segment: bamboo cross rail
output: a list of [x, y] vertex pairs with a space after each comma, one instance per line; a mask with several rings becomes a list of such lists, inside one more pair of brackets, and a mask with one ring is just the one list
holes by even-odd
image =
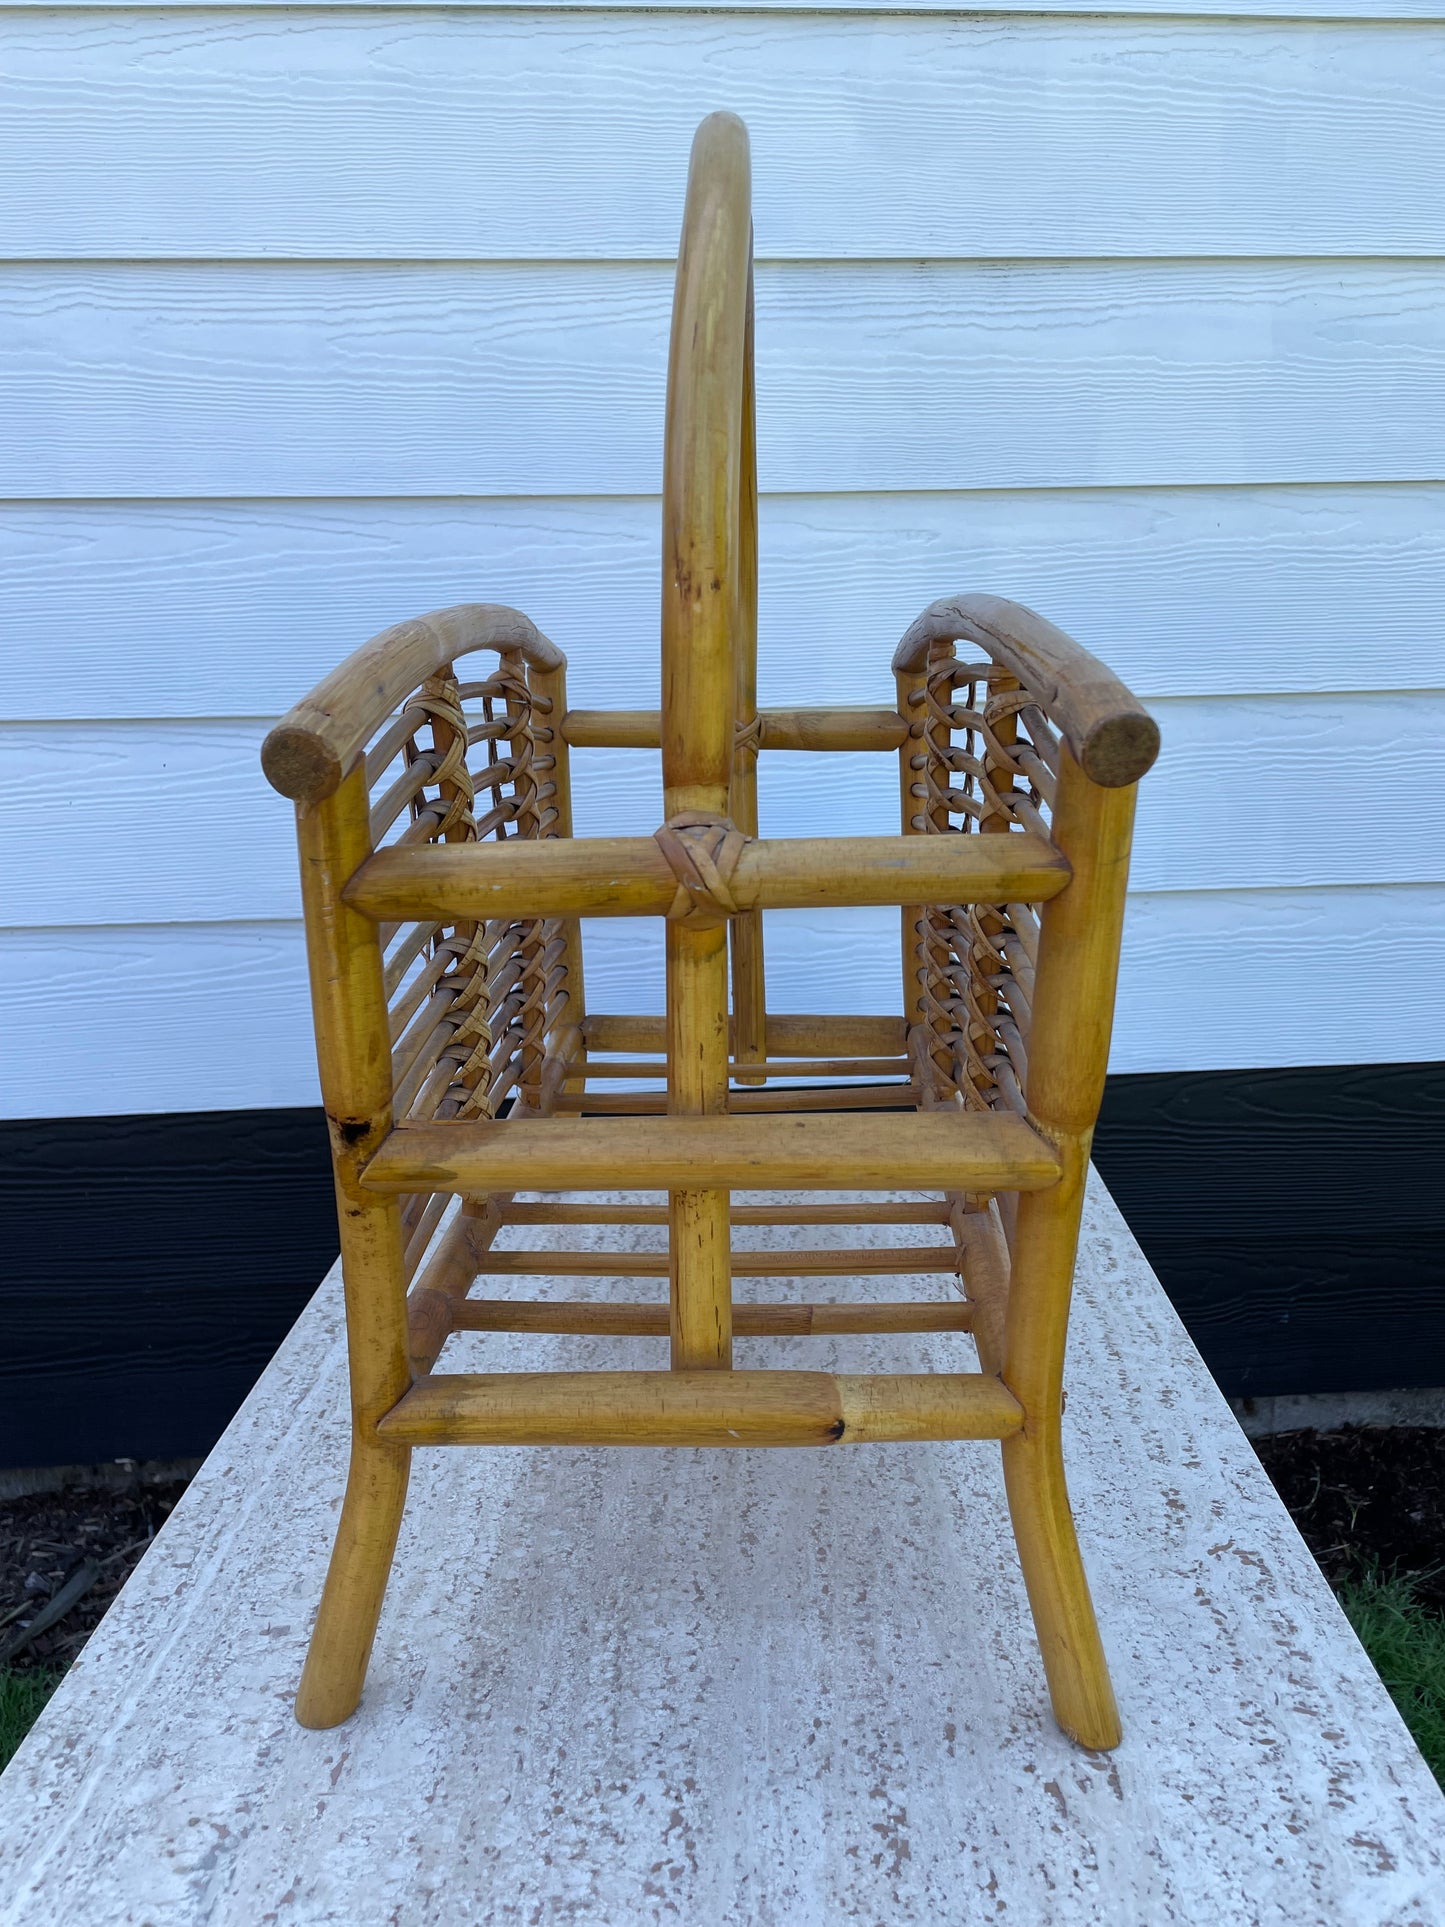
[[[362, 1691], [416, 1445], [758, 1446], [999, 1439], [1012, 1520], [1056, 1718], [1082, 1744], [1112, 1747], [1119, 1724], [1067, 1499], [1060, 1432], [1063, 1359], [1083, 1181], [1107, 1058], [1136, 785], [1158, 751], [1154, 722], [1103, 664], [1033, 612], [991, 596], [959, 595], [931, 604], [894, 652], [892, 706], [760, 708], [756, 695], [757, 538], [749, 153], [741, 122], [717, 113], [699, 127], [689, 172], [667, 373], [659, 710], [570, 709], [563, 652], [516, 609], [467, 603], [385, 630], [332, 672], [267, 738], [262, 761], [274, 786], [295, 801], [317, 1049], [335, 1170], [348, 1324], [353, 1436], [347, 1495], [296, 1708], [305, 1725], [346, 1720]], [[773, 908], [896, 905], [901, 917], [901, 1012], [848, 1015], [770, 1013], [765, 995], [764, 916]], [[897, 755], [901, 822], [872, 836], [793, 838], [762, 833], [756, 763], [776, 751]], [[931, 1375], [734, 1369], [733, 1338], [956, 1333], [960, 1369]], [[455, 1333], [667, 1339], [667, 1370], [454, 1373], [436, 1369]], [[583, 917], [661, 917], [666, 928], [666, 1012], [598, 1015], [585, 1007]], [[658, 828], [651, 838], [575, 835], [570, 756], [616, 746], [659, 751]], [[657, 1279], [657, 1298], [472, 1296], [531, 1278]], [[821, 1277], [898, 1279], [896, 1298], [800, 1300], [795, 1281]], [[861, 1227], [851, 1246], [781, 1251], [765, 1233], [805, 1225]], [[520, 1249], [512, 1231], [574, 1226], [576, 1249]], [[735, 1301], [737, 1278], [774, 1281], [770, 1301]], [[655, 1249], [619, 1248], [605, 1233], [654, 1232]], [[734, 1250], [737, 1229], [762, 1235], [758, 1249]]]

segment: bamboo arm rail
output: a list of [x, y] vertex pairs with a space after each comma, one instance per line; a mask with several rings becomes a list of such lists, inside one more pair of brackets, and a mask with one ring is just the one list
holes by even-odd
[[[620, 837], [419, 845], [379, 850], [357, 869], [342, 893], [348, 905], [377, 921], [464, 917], [480, 920], [572, 916], [667, 916], [678, 894], [678, 880], [654, 838]], [[729, 887], [739, 909], [1047, 900], [1066, 888], [1070, 866], [1048, 841], [1028, 831], [1005, 836], [796, 838], [751, 840], [743, 849]]]
[[372, 637], [327, 676], [270, 731], [261, 750], [265, 776], [280, 793], [299, 801], [315, 802], [332, 794], [380, 725], [418, 686], [462, 655], [486, 648], [517, 652], [534, 670], [547, 671], [565, 668], [565, 656], [525, 615], [502, 604], [461, 604], [398, 624]]
[[[907, 739], [907, 722], [893, 709], [866, 707], [822, 707], [814, 708], [760, 709], [759, 713], [761, 749], [828, 752], [861, 751], [896, 751]], [[572, 747], [656, 749], [661, 743], [661, 712], [656, 710], [601, 710], [573, 709], [564, 716], [562, 727], [563, 738]]]
[[908, 629], [894, 654], [893, 669], [900, 675], [917, 674], [926, 669], [931, 645], [966, 640], [979, 646], [1023, 684], [1064, 737], [1085, 774], [1098, 785], [1111, 788], [1132, 785], [1153, 765], [1159, 750], [1159, 729], [1154, 720], [1114, 673], [1073, 639], [1025, 606], [986, 594], [968, 594], [936, 600]]
[[668, 1372], [515, 1373], [435, 1376], [418, 1383], [380, 1423], [382, 1439], [409, 1444], [820, 1446], [842, 1442], [1007, 1437], [1022, 1426], [1023, 1409], [997, 1378], [975, 1373], [861, 1377], [790, 1371], [679, 1370]]
[[1023, 1118], [1013, 1113], [942, 1110], [926, 1114], [715, 1115], [612, 1119], [604, 1126], [561, 1118], [403, 1125], [392, 1132], [362, 1172], [363, 1185], [373, 1191], [481, 1193], [520, 1190], [666, 1190], [696, 1185], [766, 1190], [945, 1189], [985, 1193], [1047, 1189], [1057, 1181], [1060, 1167], [1054, 1151]]

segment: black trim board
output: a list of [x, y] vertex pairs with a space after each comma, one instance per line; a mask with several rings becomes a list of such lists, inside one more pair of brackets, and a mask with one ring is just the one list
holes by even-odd
[[1237, 1397], [1445, 1385], [1445, 1063], [1169, 1073], [1110, 1077], [1095, 1140], [1095, 1162], [1222, 1389]]
[[336, 1257], [337, 1239], [327, 1137], [321, 1110], [306, 1109], [0, 1122], [0, 1250], [0, 1465], [13, 1467], [198, 1456], [209, 1450]]
[[[0, 1122], [0, 1335], [0, 1467], [194, 1456], [209, 1449], [335, 1257], [336, 1240], [325, 1131], [320, 1112], [310, 1109]], [[1098, 1165], [1223, 1389], [1249, 1396], [1445, 1384], [1445, 1189], [1437, 1177], [1445, 1146], [1445, 1064], [1128, 1075], [1111, 1079], [1095, 1144]]]

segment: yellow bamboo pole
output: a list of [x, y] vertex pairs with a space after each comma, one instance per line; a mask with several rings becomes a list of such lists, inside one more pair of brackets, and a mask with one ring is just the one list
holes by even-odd
[[1030, 1122], [1056, 1147], [1064, 1173], [1057, 1187], [1018, 1199], [1004, 1335], [1003, 1378], [1024, 1409], [1026, 1423], [1004, 1446], [1004, 1471], [1010, 1510], [1056, 1718], [1063, 1729], [1087, 1747], [1110, 1748], [1121, 1738], [1118, 1716], [1070, 1509], [1062, 1455], [1063, 1368], [1077, 1240], [1092, 1136], [1107, 1067], [1135, 799], [1135, 786], [1106, 788], [1093, 784], [1063, 746], [1052, 829], [1054, 837], [1073, 866], [1073, 882], [1042, 913], [1026, 1090]]
[[[895, 752], [908, 732], [895, 709], [866, 706], [821, 706], [806, 708], [759, 708], [760, 748], [828, 753], [843, 752]], [[660, 745], [660, 711], [571, 709], [563, 721], [564, 740], [576, 747], [657, 749]]]
[[[380, 922], [405, 921], [667, 914], [677, 892], [677, 878], [654, 837], [530, 840], [521, 836], [502, 842], [396, 845], [378, 851], [347, 885], [347, 902]], [[742, 845], [731, 881], [731, 896], [740, 909], [884, 904], [1044, 901], [1068, 885], [1069, 868], [1046, 838], [1029, 831], [1003, 837], [897, 836], [760, 839]]]
[[382, 1192], [444, 1191], [472, 1196], [491, 1190], [651, 1190], [711, 1187], [833, 1191], [956, 1188], [979, 1194], [1045, 1188], [1058, 1182], [1061, 1167], [1054, 1147], [1023, 1118], [1009, 1111], [968, 1112], [949, 1108], [927, 1113], [619, 1116], [605, 1126], [570, 1118], [446, 1121], [399, 1126], [365, 1168], [364, 1184]]
[[[973, 1308], [961, 1299], [938, 1301], [897, 1301], [867, 1304], [825, 1303], [753, 1303], [734, 1306], [734, 1327], [737, 1336], [770, 1336], [945, 1332], [966, 1332], [973, 1328]], [[666, 1303], [525, 1301], [469, 1299], [453, 1308], [450, 1329], [585, 1335], [668, 1337], [670, 1333], [670, 1308]]]
[[343, 1272], [353, 1424], [349, 1475], [333, 1553], [295, 1704], [297, 1721], [308, 1727], [327, 1728], [347, 1719], [359, 1702], [405, 1502], [410, 1456], [405, 1444], [377, 1437], [377, 1424], [410, 1387], [401, 1202], [362, 1187], [359, 1173], [393, 1126], [390, 1043], [379, 934], [375, 925], [341, 900], [342, 885], [371, 851], [365, 766], [359, 761], [329, 797], [297, 808], [302, 897], [320, 1077], [332, 1147]]
[[[759, 737], [756, 664], [758, 575], [754, 365], [753, 280], [749, 262], [743, 372], [736, 616], [733, 635], [736, 699], [736, 732], [733, 759], [730, 816], [739, 829], [752, 838], [758, 836], [757, 760]], [[730, 921], [731, 966], [737, 1082], [744, 1085], [761, 1085], [766, 1079], [749, 1067], [765, 1054], [766, 1015], [763, 922], [761, 911], [752, 909]]]
[[[704, 119], [693, 142], [672, 317], [664, 449], [662, 640], [662, 768], [666, 816], [697, 810], [725, 816], [729, 809], [736, 693], [732, 634], [737, 615], [747, 272], [750, 255], [750, 171], [746, 130], [735, 116], [719, 113]], [[725, 1110], [728, 1078], [728, 986], [726, 925], [668, 920], [666, 954], [670, 1111], [677, 1117], [709, 1116]], [[670, 1192], [674, 1370], [728, 1369], [731, 1364], [730, 1248], [727, 1189], [687, 1187]]]
[[[907, 1047], [903, 1020], [896, 1016], [842, 1016], [807, 1014], [769, 1015], [767, 1028], [769, 1057], [902, 1054]], [[601, 1014], [588, 1017], [584, 1028], [587, 1046], [591, 1052], [664, 1052], [666, 1045], [666, 1021], [660, 1017]]]
[[672, 1371], [436, 1375], [418, 1385], [385, 1421], [386, 1436], [416, 1444], [547, 1444], [715, 1446], [820, 1446], [840, 1443], [1006, 1437], [1017, 1430], [1021, 1416], [1017, 1403], [997, 1378], [981, 1373], [857, 1376], [795, 1371]]

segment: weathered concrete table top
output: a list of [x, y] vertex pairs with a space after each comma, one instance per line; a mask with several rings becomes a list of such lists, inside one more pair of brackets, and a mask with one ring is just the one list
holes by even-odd
[[[1096, 1188], [1084, 1245], [1070, 1377], [1074, 1497], [1125, 1722], [1125, 1745], [1110, 1757], [1081, 1754], [1053, 1728], [1005, 1519], [996, 1448], [968, 1443], [762, 1452], [443, 1450], [421, 1453], [363, 1711], [334, 1733], [303, 1733], [288, 1708], [341, 1490], [345, 1430], [338, 1286], [329, 1278], [65, 1684], [0, 1786], [1, 1919], [9, 1927], [311, 1927], [476, 1927], [476, 1923], [693, 1923], [693, 1927], [1002, 1922], [1131, 1927], [1438, 1927], [1445, 1919], [1445, 1803], [1114, 1208]], [[891, 1369], [953, 1364], [965, 1339], [742, 1341], [739, 1362]], [[464, 1337], [447, 1355], [508, 1363], [659, 1363], [656, 1341]], [[919, 1296], [937, 1283], [881, 1277], [844, 1289]]]

